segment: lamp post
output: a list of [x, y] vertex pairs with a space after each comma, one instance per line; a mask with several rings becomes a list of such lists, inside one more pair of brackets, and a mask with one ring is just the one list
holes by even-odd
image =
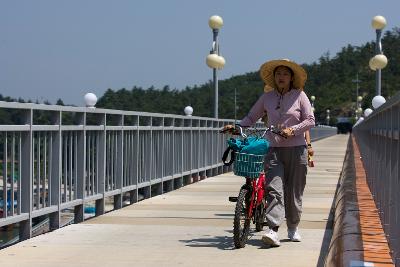
[[358, 103], [359, 95], [359, 83], [362, 81], [360, 80], [359, 79], [358, 73], [357, 73], [356, 77], [357, 78], [352, 80], [353, 83], [356, 83], [356, 105], [355, 110], [356, 112], [355, 117], [356, 121], [358, 119], [358, 115], [357, 110], [359, 107], [359, 101]]
[[209, 67], [213, 69], [213, 81], [215, 97], [214, 113], [214, 117], [218, 119], [218, 84], [217, 69], [222, 69], [225, 64], [225, 60], [220, 54], [219, 48], [218, 37], [219, 30], [223, 25], [223, 19], [219, 16], [215, 15], [210, 17], [209, 21], [209, 25], [213, 32], [213, 39], [212, 48], [209, 54], [206, 59], [206, 63]]
[[237, 91], [235, 86], [234, 93], [234, 114], [235, 126], [237, 122]]
[[326, 123], [329, 127], [330, 115], [330, 111], [328, 108], [326, 111], [327, 116], [326, 117]]
[[[386, 67], [388, 61], [385, 55], [383, 55], [382, 48], [381, 39], [382, 31], [385, 27], [387, 23], [385, 18], [382, 16], [375, 16], [372, 20], [372, 26], [376, 31], [375, 55], [375, 56], [370, 59], [369, 64], [370, 68], [376, 72], [376, 95], [374, 98], [378, 97], [379, 99], [377, 102], [382, 104], [387, 101], [381, 96], [381, 69]], [[384, 101], [382, 103], [382, 97]], [[376, 108], [378, 107], [373, 107]]]
[[360, 118], [363, 112], [362, 108], [360, 107], [359, 106], [356, 110], [356, 114], [358, 115], [356, 117], [358, 120], [359, 116]]
[[358, 107], [361, 107], [361, 103], [363, 99], [363, 97], [362, 96], [358, 96], [357, 99], [357, 103]]
[[311, 102], [312, 111], [315, 112], [314, 103], [315, 99], [316, 99], [314, 95], [313, 94], [310, 98]]
[[361, 106], [362, 96], [358, 96], [357, 98], [356, 111], [356, 119], [357, 121], [358, 117], [361, 117], [363, 111]]

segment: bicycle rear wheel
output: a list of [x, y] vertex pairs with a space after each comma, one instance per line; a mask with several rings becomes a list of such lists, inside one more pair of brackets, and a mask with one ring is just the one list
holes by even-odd
[[250, 194], [249, 190], [245, 188], [241, 188], [239, 194], [236, 205], [235, 212], [234, 221], [233, 234], [234, 244], [236, 248], [243, 248], [247, 242], [249, 233], [250, 227], [251, 218], [248, 218], [248, 213]]

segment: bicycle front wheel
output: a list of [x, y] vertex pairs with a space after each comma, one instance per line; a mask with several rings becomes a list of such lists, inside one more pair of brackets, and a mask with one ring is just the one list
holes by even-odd
[[234, 237], [234, 244], [236, 248], [243, 248], [247, 242], [249, 233], [250, 227], [251, 218], [248, 218], [248, 209], [250, 205], [249, 200], [250, 202], [249, 190], [245, 188], [241, 188], [239, 194], [237, 201], [235, 210], [234, 223], [233, 231]]

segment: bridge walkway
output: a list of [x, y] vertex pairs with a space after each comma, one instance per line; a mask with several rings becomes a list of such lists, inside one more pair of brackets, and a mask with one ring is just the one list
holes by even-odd
[[84, 266], [206, 266], [277, 266], [321, 266], [332, 232], [328, 222], [334, 195], [344, 159], [348, 135], [338, 135], [314, 142], [315, 156], [315, 167], [309, 169], [303, 205], [304, 209], [300, 229], [303, 239], [300, 243], [288, 242], [285, 226], [281, 227], [279, 232], [282, 244], [280, 248], [267, 248], [261, 241], [262, 232], [252, 232], [246, 248], [234, 250], [232, 236], [234, 203], [228, 202], [228, 197], [236, 195], [244, 180], [230, 173], [208, 178], [168, 193], [151, 198], [78, 224], [71, 225], [0, 250], [0, 266], [41, 266], [45, 267]]

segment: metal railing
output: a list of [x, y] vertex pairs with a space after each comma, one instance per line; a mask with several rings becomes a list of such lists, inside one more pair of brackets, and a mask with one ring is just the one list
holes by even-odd
[[324, 125], [320, 125], [318, 126], [310, 129], [310, 137], [312, 141], [315, 141], [329, 137], [337, 134], [337, 127], [328, 126]]
[[376, 204], [378, 208], [383, 227], [392, 252], [393, 260], [396, 266], [400, 265], [400, 229], [399, 225], [400, 211], [400, 182], [399, 163], [400, 143], [399, 139], [400, 123], [400, 92], [375, 111], [354, 128], [353, 132], [359, 147], [367, 177], [367, 180]]
[[32, 237], [32, 219], [47, 214], [50, 220], [50, 229], [60, 228], [60, 213], [65, 209], [73, 209], [75, 222], [83, 222], [85, 204], [95, 202], [96, 216], [105, 213], [105, 198], [114, 197], [114, 209], [121, 208], [124, 194], [128, 195], [132, 204], [138, 200], [139, 194], [146, 198], [172, 190], [207, 176], [213, 176], [229, 170], [223, 166], [220, 158], [226, 146], [225, 141], [226, 136], [217, 133], [225, 124], [231, 124], [235, 121], [209, 118], [181, 116], [162, 114], [48, 105], [0, 102], [0, 111], [7, 112], [13, 118], [12, 123], [0, 124], [0, 227], [19, 222], [20, 240]]
[[[41, 216], [48, 216], [51, 230], [62, 226], [62, 211], [74, 212], [74, 222], [78, 223], [85, 219], [85, 205], [94, 203], [96, 217], [105, 213], [106, 198], [113, 198], [113, 209], [122, 208], [124, 198], [128, 198], [130, 203], [175, 189], [208, 176], [214, 176], [230, 170], [222, 164], [221, 157], [226, 147], [226, 137], [217, 131], [227, 124], [233, 124], [235, 120], [227, 120], [198, 117], [77, 107], [67, 107], [51, 105], [0, 102], [0, 112], [7, 115], [0, 119], [10, 118], [8, 122], [0, 123], [0, 227], [19, 223], [19, 239], [23, 240], [32, 237], [32, 220]], [[336, 129], [324, 129], [318, 127], [311, 130], [311, 136], [328, 136], [336, 133]], [[259, 122], [258, 127], [264, 126]]]

